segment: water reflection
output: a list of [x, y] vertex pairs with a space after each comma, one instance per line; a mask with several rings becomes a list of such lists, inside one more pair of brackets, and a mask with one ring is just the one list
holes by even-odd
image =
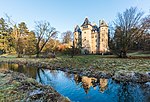
[[74, 79], [77, 85], [80, 83], [82, 83], [82, 87], [84, 88], [85, 92], [85, 93], [89, 93], [88, 92], [91, 86], [92, 87], [94, 88], [92, 89], [96, 89], [96, 86], [99, 84], [100, 93], [101, 91], [102, 93], [107, 89], [108, 79], [102, 78], [99, 79], [99, 83], [98, 84], [98, 79], [97, 79], [93, 77], [82, 76], [82, 77], [76, 74], [74, 75]]
[[100, 93], [101, 91], [102, 93], [107, 89], [108, 79], [103, 78], [100, 78], [99, 82], [100, 80], [100, 86], [99, 84], [100, 89]]
[[23, 73], [24, 73], [29, 77], [36, 78], [36, 74], [37, 72], [36, 68], [30, 67], [28, 67], [22, 64], [14, 64], [2, 63], [4, 64], [0, 63], [0, 68], [7, 69], [18, 72]]
[[118, 83], [112, 80], [113, 79], [108, 79], [102, 78], [98, 79], [93, 77], [81, 76], [77, 74], [72, 74], [60, 71], [44, 69], [27, 67], [23, 65], [13, 64], [0, 64], [0, 68], [9, 69], [13, 70], [14, 71], [22, 72], [29, 76], [34, 78], [39, 82], [43, 84], [52, 86], [53, 88], [63, 95], [70, 98], [72, 101], [87, 102], [112, 102], [149, 102], [150, 98], [150, 85], [148, 84], [127, 83], [121, 83], [123, 82]]
[[[53, 70], [53, 71], [46, 70], [42, 71], [44, 69], [38, 69], [41, 70], [40, 74], [43, 79], [40, 79], [44, 81], [49, 80], [45, 77], [49, 77], [51, 79], [47, 84], [52, 86], [60, 93], [68, 97], [72, 100], [74, 101], [87, 102], [107, 101], [110, 102], [148, 102], [148, 100], [150, 97], [150, 86], [149, 86], [145, 84], [124, 83], [117, 83], [114, 81], [110, 79], [107, 79], [103, 78], [97, 79], [93, 77], [82, 76], [75, 74], [74, 75], [60, 71]], [[144, 86], [144, 90], [142, 89]], [[145, 87], [146, 86], [148, 87]]]
[[82, 85], [86, 93], [88, 93], [88, 92], [90, 88], [91, 87], [95, 87], [97, 85], [93, 84], [98, 80], [96, 78], [84, 76], [82, 78]]
[[81, 82], [82, 79], [81, 76], [77, 75], [79, 74], [74, 74], [74, 79], [77, 85]]

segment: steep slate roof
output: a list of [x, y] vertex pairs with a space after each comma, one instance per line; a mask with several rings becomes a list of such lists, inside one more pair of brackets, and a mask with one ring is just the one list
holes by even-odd
[[85, 20], [83, 24], [80, 26], [91, 25], [91, 22], [87, 19], [89, 18], [85, 18]]
[[104, 20], [101, 20], [100, 22], [100, 26], [108, 26]]
[[99, 29], [97, 25], [93, 25], [92, 28], [92, 30], [94, 30], [98, 31]]
[[81, 32], [81, 30], [79, 26], [77, 25], [74, 30], [74, 32]]

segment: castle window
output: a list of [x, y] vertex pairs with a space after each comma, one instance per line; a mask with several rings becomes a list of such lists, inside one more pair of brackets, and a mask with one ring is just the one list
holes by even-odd
[[82, 27], [84, 28], [88, 28], [88, 26], [86, 25], [84, 26]]

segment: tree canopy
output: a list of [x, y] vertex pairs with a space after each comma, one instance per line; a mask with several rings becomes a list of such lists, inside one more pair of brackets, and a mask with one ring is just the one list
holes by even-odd
[[145, 31], [145, 25], [142, 24], [142, 19], [144, 18], [142, 18], [144, 13], [136, 8], [137, 7], [132, 7], [128, 9], [127, 9], [122, 13], [118, 13], [118, 14], [115, 21], [114, 22], [114, 30], [115, 30], [113, 39], [112, 40], [112, 44], [111, 49], [114, 50], [115, 53], [120, 57], [127, 57], [127, 52], [132, 43], [136, 41], [141, 38]]

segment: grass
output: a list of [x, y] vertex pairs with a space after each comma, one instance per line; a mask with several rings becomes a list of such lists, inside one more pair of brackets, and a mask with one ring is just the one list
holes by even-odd
[[128, 53], [128, 56], [130, 56], [137, 57], [135, 56], [144, 57], [150, 57], [150, 51], [136, 51], [138, 52]]
[[74, 56], [74, 58], [72, 58], [69, 56], [62, 56], [54, 58], [49, 59], [39, 58], [26, 58], [28, 57], [22, 58], [15, 58], [15, 56], [6, 56], [6, 58], [0, 58], [0, 62], [3, 61], [26, 61], [32, 63], [41, 63], [43, 65], [48, 65], [54, 67], [66, 68], [75, 69], [80, 69], [84, 71], [85, 70], [91, 70], [98, 71], [96, 70], [105, 71], [118, 71], [122, 70], [138, 72], [150, 72], [150, 59], [141, 58], [133, 59], [126, 59], [116, 58], [115, 56], [111, 55], [107, 55], [103, 56], [99, 55], [84, 55], [80, 56]]

